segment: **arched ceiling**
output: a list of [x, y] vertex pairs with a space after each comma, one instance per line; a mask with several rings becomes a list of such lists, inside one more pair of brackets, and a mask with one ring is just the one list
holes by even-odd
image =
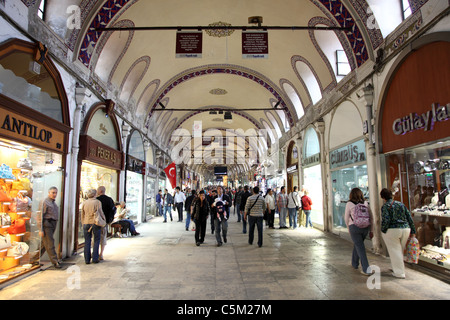
[[[163, 147], [172, 150], [176, 144], [170, 139], [175, 129], [183, 129], [192, 133], [193, 124], [201, 122], [203, 131], [215, 128], [226, 130], [272, 129], [275, 138], [293, 126], [304, 113], [307, 108], [311, 108], [325, 92], [334, 88], [340, 79], [335, 73], [335, 61], [329, 61], [335, 50], [343, 50], [352, 71], [374, 57], [374, 51], [384, 41], [379, 29], [366, 27], [365, 23], [372, 14], [367, 0], [231, 0], [227, 1], [215, 0], [109, 0], [105, 1], [83, 0], [78, 2], [81, 9], [82, 28], [73, 30], [66, 37], [69, 48], [74, 51], [74, 60], [90, 72], [90, 77], [103, 88], [116, 94], [119, 105], [128, 110], [133, 117], [148, 127], [153, 139]], [[221, 30], [212, 35], [204, 30], [203, 35], [202, 58], [175, 58], [176, 30], [100, 32], [94, 28], [103, 27], [201, 26], [222, 22], [235, 26], [247, 25], [250, 16], [263, 16], [263, 26], [327, 26], [348, 27], [349, 31], [281, 30], [268, 30], [269, 54], [268, 59], [242, 59], [241, 31]], [[223, 114], [209, 114], [223, 108], [232, 110], [232, 120], [223, 120]], [[278, 101], [284, 111], [271, 110]], [[248, 167], [248, 162], [235, 167], [240, 169]], [[168, 110], [162, 111], [161, 103]]]

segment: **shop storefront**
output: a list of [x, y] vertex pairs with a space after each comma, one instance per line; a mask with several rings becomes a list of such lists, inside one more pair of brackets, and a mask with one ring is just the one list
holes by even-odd
[[13, 39], [0, 46], [0, 252], [0, 284], [9, 281], [38, 268], [49, 260], [47, 254], [41, 255], [41, 238], [39, 233], [42, 219], [42, 202], [48, 195], [48, 189], [55, 186], [58, 190], [58, 195], [55, 201], [60, 209], [58, 225], [54, 235], [56, 251], [60, 258], [64, 232], [62, 228], [64, 221], [63, 209], [64, 189], [64, 172], [67, 150], [67, 141], [70, 130], [67, 97], [59, 74], [54, 64], [45, 54], [45, 48], [41, 45]]
[[299, 187], [299, 156], [298, 147], [296, 146], [294, 141], [291, 141], [288, 147], [287, 152], [286, 166], [287, 178], [287, 192], [288, 194], [293, 191], [293, 187], [295, 186]]
[[309, 127], [305, 133], [302, 157], [302, 162], [303, 184], [301, 190], [307, 190], [312, 201], [311, 220], [314, 225], [320, 228], [324, 228], [323, 203], [322, 170], [321, 162], [319, 136], [314, 129], [315, 128]]
[[145, 154], [143, 140], [141, 135], [138, 130], [133, 130], [130, 135], [127, 145], [126, 177], [125, 192], [125, 201], [130, 212], [129, 218], [134, 221], [135, 224], [145, 221], [144, 210], [144, 190], [145, 166]]
[[157, 181], [157, 169], [154, 163], [154, 151], [151, 145], [149, 145], [146, 154], [146, 168], [145, 172], [146, 176], [146, 197], [145, 206], [146, 204], [145, 213], [148, 221], [149, 217], [157, 214], [156, 209], [157, 211], [156, 202], [156, 195], [158, 192], [158, 190], [162, 190], [164, 194], [164, 189], [159, 189], [156, 183]]
[[[78, 208], [81, 210], [82, 204], [87, 198], [87, 191], [90, 189], [96, 189], [100, 186], [104, 186], [106, 190], [106, 195], [117, 201], [119, 189], [119, 180], [120, 172], [123, 168], [123, 155], [117, 119], [112, 111], [113, 104], [110, 100], [105, 103], [99, 103], [91, 107], [85, 119], [80, 137], [80, 144], [78, 176]], [[75, 249], [84, 244], [84, 239], [83, 230], [80, 218], [81, 211], [76, 220], [76, 229]]]
[[364, 139], [358, 139], [358, 140], [330, 151], [330, 163], [332, 194], [332, 204], [333, 232], [337, 233], [349, 231], [348, 230], [344, 220], [345, 212], [345, 208], [349, 198], [350, 192], [353, 188], [357, 188], [361, 189], [367, 201], [369, 201], [368, 174], [366, 159], [366, 148]]
[[383, 97], [379, 129], [383, 135], [379, 147], [382, 153], [381, 162], [385, 172], [385, 186], [393, 191], [395, 200], [401, 201], [408, 206], [412, 214], [421, 248], [418, 264], [450, 277], [450, 197], [448, 196], [450, 188], [450, 144], [448, 120], [450, 120], [450, 59], [450, 41], [437, 41], [419, 46], [400, 61], [391, 76]]

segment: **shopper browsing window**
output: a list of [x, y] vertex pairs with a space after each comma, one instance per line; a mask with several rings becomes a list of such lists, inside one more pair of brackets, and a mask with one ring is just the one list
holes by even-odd
[[405, 270], [403, 258], [403, 254], [409, 237], [415, 237], [416, 231], [410, 212], [402, 202], [392, 200], [392, 192], [385, 188], [381, 190], [380, 195], [384, 202], [384, 203], [381, 209], [381, 225], [382, 237], [387, 247], [391, 262], [393, 272], [392, 275], [398, 278], [405, 278]]
[[[345, 222], [347, 226], [354, 245], [351, 265], [352, 263], [353, 268], [358, 269], [360, 260], [362, 268], [361, 273], [365, 275], [371, 275], [368, 272], [369, 263], [367, 257], [364, 242], [365, 239], [370, 232], [371, 239], [373, 236], [373, 216], [369, 204], [365, 201], [363, 193], [359, 188], [353, 188], [350, 193], [348, 201], [345, 208]], [[359, 217], [364, 215], [360, 213], [364, 210], [368, 215], [368, 226], [364, 227], [367, 223], [361, 225], [359, 221], [364, 219]]]

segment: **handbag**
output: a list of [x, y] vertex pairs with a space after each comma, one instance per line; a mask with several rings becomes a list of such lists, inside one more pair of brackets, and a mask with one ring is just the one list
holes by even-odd
[[0, 250], [2, 249], [9, 248], [11, 245], [11, 238], [9, 234], [1, 235], [0, 233]]
[[419, 259], [420, 247], [418, 239], [415, 237], [409, 237], [405, 250], [406, 256], [405, 261], [409, 263], [412, 263], [417, 264]]
[[11, 223], [11, 225], [7, 230], [9, 234], [16, 234], [25, 233], [26, 231], [26, 229], [25, 220], [20, 218], [15, 220]]
[[15, 242], [12, 247], [13, 248], [8, 249], [7, 254], [8, 257], [14, 257], [21, 256], [25, 255], [28, 251], [29, 250], [29, 246], [24, 242]]
[[3, 226], [10, 226], [11, 224], [11, 218], [9, 214], [7, 213], [0, 213], [0, 225]]
[[104, 227], [106, 224], [106, 222], [102, 215], [100, 213], [101, 207], [101, 203], [95, 214], [94, 221], [95, 225], [102, 227]]

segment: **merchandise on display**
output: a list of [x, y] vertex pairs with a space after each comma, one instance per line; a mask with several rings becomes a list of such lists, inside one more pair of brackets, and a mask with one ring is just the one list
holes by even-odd
[[[60, 156], [39, 149], [2, 139], [0, 143], [0, 263], [0, 283], [40, 267], [40, 243], [39, 226], [41, 219], [41, 213], [39, 209], [39, 204], [47, 195], [47, 189], [51, 186], [61, 184]], [[54, 181], [59, 176], [59, 184]]]
[[423, 262], [436, 266], [442, 267], [448, 271], [450, 268], [450, 246], [449, 242], [450, 220], [450, 199], [448, 191], [450, 187], [450, 170], [449, 163], [450, 153], [449, 142], [438, 142], [428, 146], [413, 149], [406, 151], [406, 157], [410, 184], [409, 189], [415, 191], [410, 196], [410, 201], [412, 208], [411, 212], [417, 229], [417, 235], [420, 245], [420, 249], [419, 262]]

